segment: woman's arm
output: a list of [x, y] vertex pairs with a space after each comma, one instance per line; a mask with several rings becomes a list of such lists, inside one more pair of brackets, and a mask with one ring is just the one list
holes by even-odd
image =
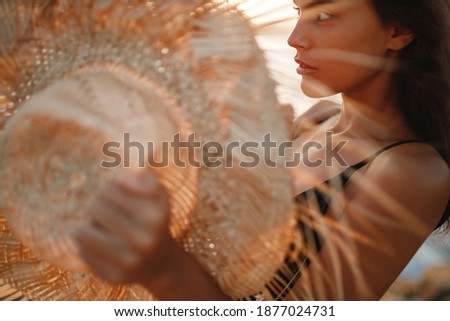
[[144, 285], [160, 300], [224, 300], [228, 299], [213, 280], [199, 265], [191, 256], [179, 247], [170, 235], [168, 227], [169, 221], [169, 211], [168, 198], [164, 188], [159, 184], [155, 175], [148, 170], [142, 170], [138, 172], [124, 172], [120, 179], [111, 182], [108, 186], [104, 186], [88, 207], [87, 210], [92, 218], [92, 224], [87, 224], [76, 233], [75, 239], [79, 247], [80, 255], [96, 274], [106, 280], [116, 283], [138, 283]]

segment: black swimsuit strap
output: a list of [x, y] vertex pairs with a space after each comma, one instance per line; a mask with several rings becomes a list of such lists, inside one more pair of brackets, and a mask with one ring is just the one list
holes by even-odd
[[320, 184], [317, 185], [308, 190], [297, 195], [294, 199], [301, 199], [304, 194], [311, 190], [317, 190], [318, 194], [317, 186], [323, 184], [329, 184], [335, 180], [340, 178], [340, 185], [345, 186], [355, 172], [365, 166], [372, 161], [378, 156], [384, 152], [397, 146], [409, 143], [424, 143], [423, 141], [417, 140], [402, 140], [404, 141], [399, 141], [385, 147], [375, 153], [369, 157], [361, 161], [360, 162], [349, 167], [339, 174], [333, 177], [328, 179]]
[[417, 140], [402, 140], [404, 141], [399, 141], [385, 147], [363, 160], [358, 163], [351, 166], [345, 170], [340, 174], [337, 176], [340, 176], [342, 180], [341, 182], [343, 186], [348, 182], [353, 174], [358, 170], [362, 168], [368, 164], [381, 154], [386, 151], [400, 145], [411, 143], [424, 143], [423, 141]]
[[384, 152], [400, 145], [411, 143], [424, 143], [423, 141], [419, 140], [402, 140], [404, 141], [399, 141], [385, 147], [375, 153], [367, 158], [356, 164], [351, 166], [352, 169], [357, 170], [363, 167], [372, 161], [378, 156]]

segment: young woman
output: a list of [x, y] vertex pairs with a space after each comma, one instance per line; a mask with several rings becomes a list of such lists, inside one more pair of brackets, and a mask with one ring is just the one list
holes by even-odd
[[[295, 198], [298, 205], [298, 236], [286, 256], [285, 262], [263, 288], [249, 294], [248, 299], [328, 299], [367, 300], [380, 299], [430, 233], [449, 220], [448, 202], [450, 189], [449, 160], [449, 52], [449, 3], [445, 0], [299, 0], [294, 2], [299, 14], [297, 23], [289, 39], [289, 45], [296, 49], [297, 72], [302, 76], [302, 90], [306, 95], [318, 98], [329, 94], [342, 93], [343, 104], [339, 114], [300, 134], [294, 143], [296, 151], [304, 151], [306, 146], [311, 146], [296, 168], [300, 177], [295, 183]], [[118, 282], [138, 282], [146, 286], [161, 300], [227, 299], [206, 273], [169, 237], [167, 197], [150, 171], [126, 176], [103, 189], [90, 208], [95, 223], [79, 231], [76, 237], [82, 256], [96, 273], [108, 280]]]

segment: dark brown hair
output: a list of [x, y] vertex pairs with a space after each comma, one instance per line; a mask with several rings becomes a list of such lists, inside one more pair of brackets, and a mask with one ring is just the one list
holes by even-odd
[[[392, 98], [409, 124], [424, 141], [432, 145], [442, 155], [448, 166], [450, 159], [450, 44], [450, 0], [369, 0], [383, 24], [396, 24], [406, 28], [413, 32], [415, 39], [400, 52], [400, 62], [398, 70], [394, 73], [391, 86], [392, 90]], [[438, 226], [442, 226], [446, 222], [449, 229], [450, 208], [448, 203], [445, 213]]]

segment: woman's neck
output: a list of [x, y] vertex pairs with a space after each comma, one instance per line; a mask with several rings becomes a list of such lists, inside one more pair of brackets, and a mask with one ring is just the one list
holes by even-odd
[[384, 111], [384, 112], [372, 109], [361, 103], [353, 101], [344, 100], [344, 103], [338, 120], [332, 130], [335, 134], [339, 134], [354, 138], [365, 139], [370, 139], [380, 141], [391, 141], [405, 138], [406, 136], [410, 136], [410, 132], [405, 129], [404, 120], [395, 113]]
[[351, 92], [342, 93], [343, 105], [339, 118], [332, 130], [337, 134], [341, 134], [348, 137], [380, 141], [392, 141], [417, 138], [395, 104], [386, 98], [388, 90], [389, 76], [387, 73], [382, 73], [368, 83], [361, 85], [358, 89]]

